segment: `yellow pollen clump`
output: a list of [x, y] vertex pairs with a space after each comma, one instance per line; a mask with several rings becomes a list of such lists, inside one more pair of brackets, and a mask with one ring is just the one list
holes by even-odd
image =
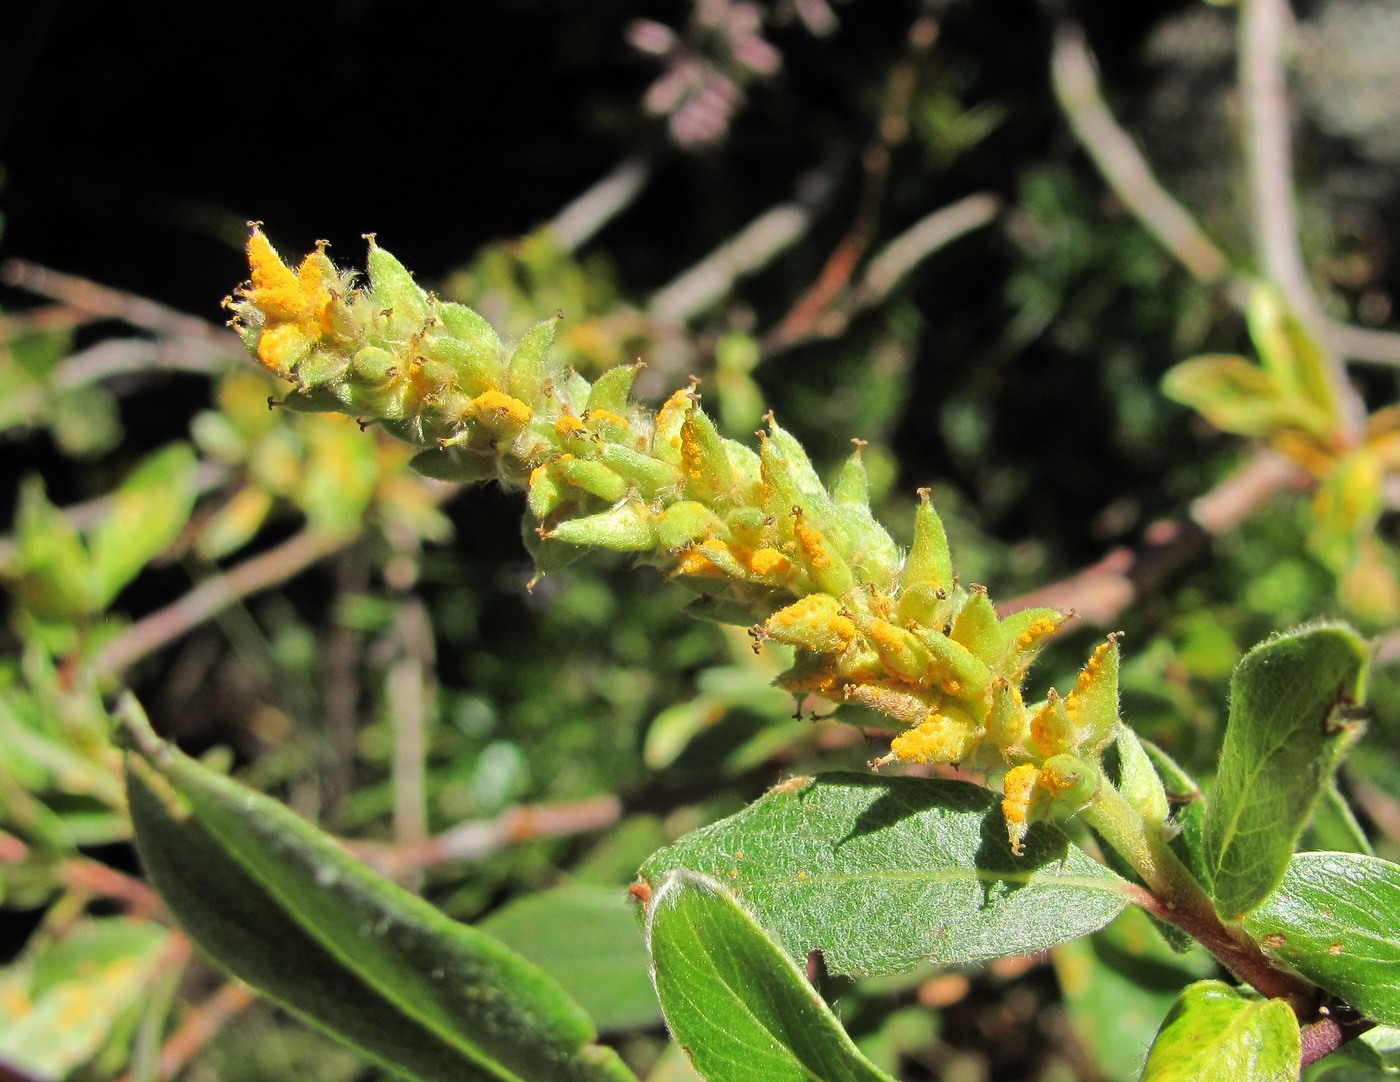
[[587, 434], [587, 428], [583, 421], [570, 414], [562, 414], [555, 423], [555, 431], [562, 438], [580, 437]]
[[251, 288], [246, 295], [268, 317], [281, 320], [290, 320], [299, 318], [307, 304], [301, 281], [281, 260], [261, 230], [255, 230], [248, 239], [247, 252], [251, 273]]
[[1015, 767], [1007, 773], [1003, 782], [1004, 794], [1002, 809], [1013, 851], [1018, 856], [1022, 854], [1023, 848], [1022, 843], [1027, 832], [1031, 802], [1035, 787], [1040, 775], [1039, 767], [1028, 763]]
[[791, 626], [816, 618], [839, 637], [843, 643], [847, 643], [858, 633], [854, 622], [848, 617], [837, 614], [833, 615], [825, 611], [831, 603], [823, 594], [811, 594], [784, 608], [773, 614], [769, 619], [782, 626]]
[[776, 549], [769, 547], [762, 547], [755, 551], [748, 561], [748, 566], [756, 575], [768, 577], [785, 577], [791, 568], [791, 560], [785, 555]]
[[680, 573], [696, 577], [719, 578], [726, 578], [726, 572], [705, 556], [699, 547], [694, 547], [687, 550], [680, 555], [678, 561], [678, 569]]
[[1035, 621], [1026, 628], [1018, 637], [1016, 643], [1017, 648], [1023, 650], [1033, 645], [1042, 638], [1054, 633], [1063, 624], [1063, 617], [1057, 616], [1055, 617], [1045, 617]]
[[825, 567], [831, 562], [824, 549], [824, 537], [818, 529], [807, 526], [799, 516], [794, 528], [796, 536], [804, 558], [810, 567], [818, 570]]
[[590, 421], [595, 423], [615, 425], [624, 428], [629, 428], [628, 418], [608, 410], [599, 408], [589, 411], [587, 415]]
[[497, 390], [488, 390], [472, 400], [471, 406], [478, 414], [491, 412], [518, 427], [522, 427], [530, 421], [532, 414], [530, 407], [522, 401]]

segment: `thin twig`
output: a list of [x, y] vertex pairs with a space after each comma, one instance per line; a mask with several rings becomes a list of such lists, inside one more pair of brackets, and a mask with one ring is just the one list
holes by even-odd
[[282, 583], [348, 544], [353, 538], [326, 534], [307, 528], [280, 544], [202, 582], [178, 600], [134, 623], [105, 645], [93, 659], [93, 670], [100, 679], [118, 675], [134, 663], [208, 620], [224, 609], [257, 592]]
[[410, 845], [370, 842], [348, 842], [348, 847], [359, 857], [393, 879], [409, 871], [431, 868], [445, 863], [479, 861], [509, 845], [546, 837], [561, 837], [598, 831], [614, 824], [621, 817], [622, 805], [615, 795], [606, 795], [589, 799], [555, 804], [521, 805], [507, 809], [492, 819], [466, 822], [446, 832]]
[[883, 302], [903, 278], [925, 259], [960, 237], [993, 221], [1001, 209], [1001, 201], [996, 195], [984, 192], [972, 194], [928, 214], [888, 243], [871, 259], [853, 294], [851, 307], [852, 314]]
[[1191, 215], [1161, 186], [1130, 136], [1120, 127], [1105, 104], [1094, 63], [1079, 27], [1065, 24], [1055, 34], [1052, 59], [1052, 76], [1055, 92], [1075, 135], [1120, 199], [1192, 275], [1203, 282], [1218, 283], [1229, 274], [1229, 262], [1223, 253], [1197, 224]]
[[1313, 1014], [1318, 996], [1318, 990], [1300, 978], [1275, 966], [1254, 940], [1243, 934], [1232, 933], [1212, 910], [1177, 906], [1134, 884], [1124, 884], [1124, 891], [1132, 901], [1149, 914], [1184, 931], [1240, 979], [1267, 998], [1285, 1000], [1301, 1020]]
[[634, 157], [623, 162], [610, 173], [569, 203], [548, 223], [547, 228], [560, 249], [565, 252], [574, 252], [586, 243], [612, 219], [629, 206], [644, 187], [650, 175], [651, 166], [644, 158]]
[[141, 376], [154, 373], [177, 372], [210, 376], [222, 375], [230, 370], [244, 352], [242, 345], [231, 332], [221, 341], [207, 342], [185, 338], [173, 339], [121, 338], [109, 339], [72, 354], [59, 363], [53, 372], [52, 385], [56, 390], [66, 390], [122, 376]]
[[938, 23], [925, 15], [916, 19], [908, 34], [908, 54], [890, 71], [875, 137], [862, 154], [863, 180], [852, 223], [832, 252], [812, 286], [801, 295], [765, 341], [765, 352], [776, 352], [811, 336], [823, 312], [845, 291], [874, 234], [891, 167], [893, 150], [906, 140], [909, 128], [908, 115], [918, 80], [919, 67], [938, 38]]
[[431, 620], [422, 600], [409, 595], [399, 598], [395, 632], [401, 646], [401, 656], [389, 671], [386, 686], [393, 738], [392, 780], [393, 794], [393, 830], [396, 844], [410, 849], [423, 843], [427, 837], [426, 778], [426, 736], [434, 694], [432, 684], [435, 665], [435, 650]]
[[65, 274], [22, 259], [12, 258], [0, 264], [0, 282], [52, 300], [98, 317], [115, 319], [162, 336], [174, 338], [221, 340], [231, 336], [225, 328], [143, 297], [101, 285], [80, 277]]
[[1400, 366], [1400, 332], [1369, 328], [1333, 322], [1328, 325], [1328, 337], [1340, 355], [1354, 360], [1392, 366]]
[[1323, 352], [1329, 383], [1338, 404], [1343, 432], [1355, 438], [1365, 416], [1364, 406], [1347, 380], [1343, 364], [1329, 341], [1328, 325], [1304, 265], [1293, 183], [1289, 105], [1283, 67], [1286, 41], [1294, 23], [1286, 0], [1242, 0], [1240, 5], [1239, 72], [1247, 169], [1251, 194], [1253, 241], [1263, 274], [1280, 289], [1292, 313], [1305, 325]]

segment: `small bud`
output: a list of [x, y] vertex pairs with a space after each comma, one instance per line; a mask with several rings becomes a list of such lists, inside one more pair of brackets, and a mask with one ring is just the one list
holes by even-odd
[[915, 763], [960, 763], [972, 753], [977, 741], [976, 730], [971, 721], [964, 716], [931, 712], [919, 725], [895, 738], [891, 744], [892, 754], [901, 761]]
[[620, 416], [625, 414], [629, 406], [631, 390], [640, 366], [636, 365], [620, 365], [604, 371], [593, 384], [586, 401], [586, 412], [592, 413], [601, 409]]
[[629, 486], [623, 478], [600, 462], [575, 458], [571, 456], [562, 456], [557, 466], [560, 479], [568, 485], [594, 496], [610, 504], [622, 499], [626, 495]]
[[1079, 746], [1079, 731], [1067, 712], [1063, 700], [1053, 688], [1048, 692], [1047, 701], [1037, 709], [1031, 720], [1031, 738], [1038, 749], [1046, 756], [1071, 752]]
[[389, 325], [397, 333], [410, 335], [420, 330], [426, 321], [428, 312], [426, 294], [415, 282], [410, 272], [389, 252], [379, 247], [371, 241], [367, 263], [374, 306], [382, 312], [389, 312]]
[[1053, 609], [1040, 607], [1021, 610], [1005, 617], [1000, 623], [1005, 645], [1005, 653], [999, 669], [1014, 681], [1019, 682], [1048, 639], [1056, 633], [1069, 617], [1065, 614]]
[[674, 490], [680, 483], [679, 471], [672, 466], [620, 444], [605, 442], [599, 452], [600, 459], [635, 487], [643, 498], [654, 499], [663, 491]]
[[562, 522], [546, 534], [546, 539], [577, 545], [605, 548], [620, 552], [645, 552], [655, 548], [657, 541], [654, 513], [644, 504], [635, 500], [630, 500], [601, 513]]
[[1021, 757], [1025, 754], [1027, 741], [1029, 737], [1029, 723], [1019, 689], [1006, 678], [1002, 677], [995, 680], [992, 686], [991, 703], [986, 722], [987, 740], [1009, 758]]
[[1114, 746], [1118, 752], [1119, 768], [1118, 789], [1133, 807], [1137, 809], [1150, 826], [1162, 826], [1170, 814], [1167, 796], [1162, 781], [1137, 736], [1131, 729], [1124, 727], [1119, 730]]
[[854, 585], [854, 576], [830, 540], [820, 529], [808, 522], [801, 506], [792, 508], [793, 530], [797, 551], [795, 555], [800, 566], [805, 570], [818, 590], [840, 597]]
[[962, 607], [954, 618], [949, 631], [949, 637], [966, 648], [987, 665], [994, 666], [999, 662], [1004, 642], [1004, 635], [994, 607], [987, 595], [985, 588], [973, 585]]
[[503, 370], [499, 342], [493, 344], [454, 335], [430, 335], [423, 338], [422, 347], [427, 357], [450, 368], [454, 374], [457, 387], [463, 392], [473, 397], [490, 390], [501, 390]]
[[850, 617], [865, 639], [874, 649], [884, 667], [891, 674], [918, 686], [929, 686], [934, 659], [928, 648], [912, 633], [892, 623], [858, 612], [850, 612]]
[[990, 689], [992, 677], [989, 669], [963, 646], [936, 631], [926, 630], [914, 632], [934, 658], [930, 672], [938, 687], [944, 694], [970, 702], [984, 701]]
[[831, 492], [832, 499], [838, 506], [870, 512], [868, 477], [861, 454], [861, 443], [857, 440], [857, 449], [844, 463]]
[[812, 594], [772, 614], [756, 631], [760, 636], [807, 649], [819, 654], [837, 654], [845, 650], [857, 633], [857, 627], [836, 599], [826, 594]]
[[1119, 691], [1118, 682], [1119, 654], [1116, 635], [1111, 635], [1108, 641], [1098, 646], [1080, 674], [1073, 689], [1065, 699], [1065, 708], [1076, 729], [1076, 746], [1099, 752], [1111, 742], [1119, 731]]
[[674, 550], [726, 532], [723, 522], [705, 505], [696, 501], [679, 501], [656, 513], [657, 532], [660, 543], [667, 550]]
[[507, 365], [507, 387], [512, 395], [528, 402], [538, 402], [544, 395], [547, 387], [566, 373], [563, 365], [552, 357], [550, 348], [554, 338], [557, 321], [552, 319], [538, 322], [525, 333], [512, 352]]
[[681, 471], [685, 479], [686, 493], [694, 499], [712, 502], [726, 497], [734, 487], [733, 473], [724, 444], [712, 421], [698, 406], [698, 399], [692, 395], [689, 408], [681, 424]]
[[920, 503], [916, 511], [914, 540], [901, 574], [900, 586], [902, 592], [921, 586], [946, 593], [952, 590], [953, 580], [951, 557], [944, 526], [929, 500], [929, 489], [920, 489]]

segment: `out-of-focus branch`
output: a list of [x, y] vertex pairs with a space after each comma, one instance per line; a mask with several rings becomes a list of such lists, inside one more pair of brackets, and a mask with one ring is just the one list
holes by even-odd
[[887, 185], [894, 149], [906, 140], [909, 128], [909, 113], [918, 81], [919, 69], [938, 37], [938, 23], [924, 14], [915, 20], [908, 33], [906, 54], [889, 73], [875, 136], [862, 155], [863, 181], [852, 224], [831, 253], [813, 285], [802, 294], [766, 339], [766, 351], [775, 352], [810, 336], [822, 314], [845, 291], [874, 234]]
[[[230, 1021], [257, 1001], [257, 995], [243, 983], [229, 980], [186, 1015], [180, 1026], [163, 1044], [158, 1055], [155, 1077], [162, 1082], [174, 1078], [205, 1045], [225, 1028]], [[128, 1073], [120, 1078], [118, 1082], [136, 1082]]]
[[435, 647], [430, 617], [421, 599], [408, 595], [399, 598], [394, 637], [400, 646], [400, 656], [389, 670], [386, 683], [393, 740], [392, 774], [393, 802], [392, 819], [395, 843], [408, 848], [423, 844], [427, 838], [426, 775], [427, 729], [433, 713], [434, 689]]
[[1080, 28], [1063, 24], [1055, 34], [1052, 59], [1052, 76], [1055, 93], [1077, 138], [1120, 199], [1194, 277], [1211, 284], [1226, 280], [1230, 270], [1227, 258], [1182, 206], [1159, 184], [1133, 140], [1119, 125], [1105, 105], [1094, 64]]
[[93, 669], [99, 678], [116, 676], [140, 659], [173, 641], [226, 608], [255, 593], [282, 583], [343, 547], [352, 539], [322, 533], [308, 528], [276, 546], [202, 582], [177, 601], [137, 621], [105, 645], [94, 658]]
[[1344, 430], [1355, 438], [1365, 416], [1364, 406], [1346, 378], [1345, 368], [1329, 336], [1329, 327], [1306, 271], [1301, 248], [1292, 172], [1290, 117], [1284, 69], [1284, 55], [1293, 20], [1286, 0], [1242, 0], [1240, 7], [1239, 48], [1239, 74], [1254, 247], [1264, 276], [1277, 285], [1295, 316], [1305, 325], [1324, 352], [1330, 385], [1338, 403]]
[[633, 201], [643, 188], [650, 176], [650, 163], [639, 157], [626, 160], [604, 178], [593, 185], [569, 203], [546, 225], [559, 249], [566, 252], [576, 251]]
[[1328, 326], [1328, 336], [1334, 347], [1341, 356], [1359, 361], [1364, 361], [1392, 366], [1400, 366], [1400, 333], [1333, 322]]
[[615, 823], [621, 815], [622, 805], [617, 796], [608, 795], [575, 802], [517, 806], [507, 809], [495, 818], [464, 823], [444, 833], [410, 844], [363, 842], [347, 842], [353, 853], [388, 876], [398, 878], [409, 872], [434, 867], [445, 863], [478, 861], [507, 846], [539, 838], [568, 836], [601, 830]]
[[225, 328], [145, 298], [95, 283], [83, 278], [62, 273], [25, 260], [12, 258], [0, 265], [0, 282], [58, 302], [96, 317], [114, 319], [164, 337], [208, 342], [226, 357], [241, 350], [234, 335]]
[[698, 263], [655, 293], [648, 302], [648, 311], [653, 318], [664, 323], [682, 324], [728, 293], [737, 279], [762, 267], [801, 237], [811, 225], [815, 206], [824, 199], [830, 188], [829, 178], [813, 172], [799, 182], [797, 196], [792, 200], [769, 209]]
[[1133, 602], [1156, 589], [1165, 579], [1195, 558], [1211, 538], [1229, 533], [1280, 490], [1301, 480], [1298, 468], [1278, 454], [1261, 452], [1192, 503], [1187, 514], [1177, 519], [1160, 521], [1148, 527], [1139, 548], [1117, 547], [1092, 566], [1066, 578], [997, 606], [1004, 614], [1037, 605], [1074, 612], [1083, 621], [1094, 627], [1110, 627]]

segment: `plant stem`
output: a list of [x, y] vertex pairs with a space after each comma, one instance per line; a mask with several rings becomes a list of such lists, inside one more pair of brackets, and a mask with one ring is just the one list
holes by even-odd
[[1253, 939], [1241, 930], [1228, 928], [1220, 919], [1209, 896], [1168, 845], [1164, 832], [1147, 824], [1139, 813], [1112, 785], [1104, 785], [1094, 803], [1081, 814], [1108, 845], [1124, 858], [1147, 884], [1147, 889], [1133, 887], [1131, 895], [1134, 902], [1153, 916], [1186, 932], [1240, 979], [1266, 997], [1284, 999], [1301, 1019], [1311, 1017], [1316, 1006], [1317, 990], [1299, 978], [1276, 967]]

